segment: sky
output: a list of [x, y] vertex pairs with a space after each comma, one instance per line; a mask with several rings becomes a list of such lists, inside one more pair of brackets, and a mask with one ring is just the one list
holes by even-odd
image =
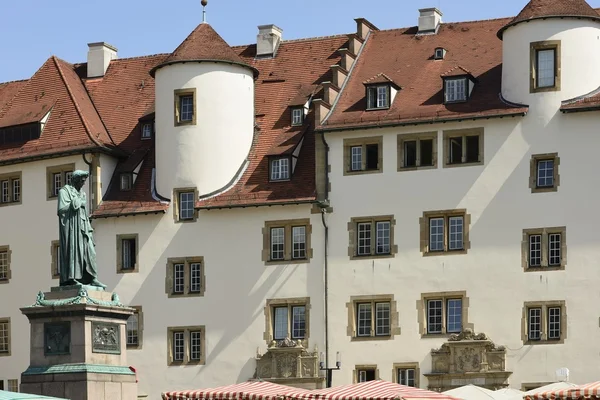
[[[87, 43], [104, 41], [118, 48], [120, 58], [172, 52], [202, 20], [202, 8], [199, 0], [14, 0], [5, 2], [0, 9], [3, 22], [0, 29], [0, 82], [29, 78], [52, 54], [71, 63], [87, 61]], [[207, 9], [207, 21], [231, 45], [250, 44], [256, 42], [257, 25], [274, 24], [283, 29], [283, 39], [294, 39], [356, 32], [355, 18], [364, 17], [380, 29], [389, 29], [417, 25], [419, 8], [438, 7], [443, 13], [443, 22], [454, 22], [515, 16], [525, 5], [528, 0], [505, 0], [501, 1], [481, 0], [210, 0]], [[592, 7], [600, 7], [600, 0], [587, 0]]]

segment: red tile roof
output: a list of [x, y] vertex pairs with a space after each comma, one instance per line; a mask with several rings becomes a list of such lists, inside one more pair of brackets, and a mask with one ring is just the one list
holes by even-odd
[[468, 75], [472, 75], [470, 71], [466, 69], [459, 65], [460, 66], [456, 66], [440, 75], [442, 77], [451, 77]]
[[0, 83], [0, 110], [17, 94], [19, 90], [27, 84], [28, 80], [22, 80], [20, 81], [15, 81], [3, 83]]
[[591, 111], [596, 110], [600, 110], [600, 87], [594, 91], [586, 95], [573, 99], [563, 101], [560, 110], [565, 113], [574, 112]]
[[381, 83], [390, 84], [399, 88], [399, 86], [389, 77], [385, 74], [383, 73], [378, 73], [378, 74], [370, 78], [363, 82], [364, 85], [370, 85], [377, 84]]
[[498, 31], [498, 37], [502, 38], [503, 32], [510, 27], [520, 23], [543, 18], [556, 18], [573, 17], [600, 20], [599, 14], [584, 0], [531, 0], [516, 17]]

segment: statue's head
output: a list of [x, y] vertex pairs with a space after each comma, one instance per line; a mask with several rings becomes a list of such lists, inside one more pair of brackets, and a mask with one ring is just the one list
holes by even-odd
[[82, 170], [77, 170], [72, 173], [71, 181], [71, 185], [77, 189], [78, 190], [82, 188], [90, 173]]

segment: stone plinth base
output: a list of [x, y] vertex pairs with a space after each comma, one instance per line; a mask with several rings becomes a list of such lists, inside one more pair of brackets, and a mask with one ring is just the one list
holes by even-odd
[[116, 294], [84, 286], [53, 288], [50, 293], [39, 293], [35, 305], [21, 309], [22, 313], [28, 317], [31, 327], [30, 367], [21, 375], [21, 392], [78, 400], [137, 400], [136, 377], [127, 364], [126, 353], [126, 320], [136, 311], [123, 305]]

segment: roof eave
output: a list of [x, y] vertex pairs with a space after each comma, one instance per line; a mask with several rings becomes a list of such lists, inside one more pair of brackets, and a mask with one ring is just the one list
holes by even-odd
[[316, 200], [307, 200], [295, 201], [293, 200], [277, 202], [268, 202], [245, 204], [230, 204], [226, 205], [206, 206], [196, 206], [195, 209], [198, 210], [211, 210], [224, 209], [262, 207], [281, 206], [292, 205], [315, 204], [319, 203], [319, 201], [315, 199]]
[[155, 215], [160, 213], [165, 214], [167, 210], [153, 210], [149, 211], [147, 210], [143, 211], [139, 210], [141, 211], [118, 212], [103, 214], [95, 215], [97, 214], [92, 214], [91, 219], [100, 219], [113, 218], [142, 215], [148, 215], [152, 214]]
[[593, 16], [563, 15], [550, 15], [544, 16], [534, 17], [522, 20], [513, 21], [502, 27], [497, 33], [497, 37], [501, 40], [503, 40], [503, 33], [508, 29], [521, 23], [531, 22], [531, 21], [547, 19], [562, 19], [566, 18], [583, 19], [595, 20], [600, 22], [600, 15], [597, 17]]
[[185, 63], [201, 63], [205, 62], [222, 63], [231, 65], [235, 65], [247, 68], [253, 71], [254, 79], [257, 79], [259, 75], [258, 69], [242, 62], [231, 61], [227, 60], [211, 59], [191, 59], [187, 60], [178, 60], [168, 61], [160, 64], [152, 68], [148, 73], [155, 79], [155, 74], [157, 70], [167, 66], [176, 64]]
[[570, 113], [586, 112], [593, 111], [599, 111], [600, 109], [600, 104], [596, 104], [598, 105], [585, 106], [569, 108], [563, 108], [561, 107], [560, 111], [565, 114]]
[[50, 159], [92, 152], [97, 152], [115, 156], [118, 157], [122, 157], [126, 154], [121, 150], [95, 146], [87, 148], [81, 148], [73, 150], [63, 150], [50, 153], [27, 156], [6, 160], [0, 161], [0, 166], [12, 165], [46, 159]]

